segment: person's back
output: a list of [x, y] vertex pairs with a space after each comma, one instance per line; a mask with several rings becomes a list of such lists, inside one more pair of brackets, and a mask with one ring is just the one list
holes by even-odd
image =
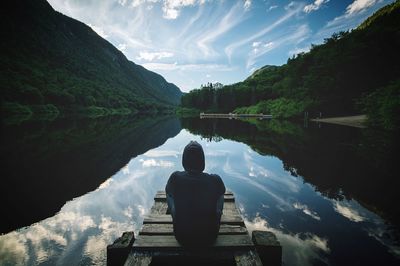
[[173, 219], [175, 238], [182, 244], [188, 245], [195, 244], [205, 244], [212, 243], [218, 234], [220, 219], [222, 213], [223, 199], [223, 195], [225, 191], [225, 187], [221, 179], [218, 175], [212, 175], [202, 172], [204, 169], [204, 154], [201, 146], [196, 142], [190, 142], [185, 148], [182, 161], [185, 171], [178, 172], [174, 172], [169, 179], [166, 188], [168, 203]]

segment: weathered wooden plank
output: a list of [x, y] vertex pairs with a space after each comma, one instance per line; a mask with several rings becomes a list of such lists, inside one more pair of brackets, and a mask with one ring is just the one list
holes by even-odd
[[[208, 250], [202, 249], [194, 249], [176, 250], [166, 249], [150, 251], [135, 251], [136, 254], [140, 254], [153, 255], [151, 265], [211, 265], [235, 265], [234, 255], [235, 251], [231, 249], [206, 249]], [[248, 250], [248, 248], [241, 248], [244, 252]]]
[[[166, 191], [162, 190], [158, 191], [157, 190], [156, 195], [158, 195], [166, 194]], [[226, 191], [224, 195], [233, 195], [233, 192], [228, 190], [229, 191]]]
[[223, 214], [226, 215], [240, 215], [240, 213], [236, 206], [237, 205], [233, 202], [224, 202], [223, 210]]
[[[150, 214], [167, 214], [168, 205], [167, 205], [166, 201], [156, 201], [153, 205], [150, 211]], [[223, 208], [223, 214], [228, 215], [240, 215], [240, 213], [236, 206], [234, 202], [225, 202]]]
[[[163, 249], [182, 250], [187, 248], [181, 246], [175, 238], [176, 237], [168, 235], [162, 236], [156, 235], [158, 236], [139, 235], [135, 241], [133, 245], [133, 251], [162, 251]], [[204, 247], [204, 249], [229, 249], [236, 248], [234, 249], [249, 248], [254, 248], [253, 243], [248, 235], [244, 234], [245, 235], [218, 235], [218, 236], [214, 244], [210, 246]]]
[[159, 202], [155, 201], [150, 211], [151, 214], [167, 214], [168, 205], [167, 205], [166, 201], [162, 202]]
[[[143, 224], [165, 224], [172, 223], [172, 216], [170, 215], [152, 215], [150, 214], [144, 218]], [[244, 221], [240, 215], [222, 215], [220, 224], [242, 225], [244, 225]]]
[[152, 260], [152, 256], [149, 254], [141, 253], [131, 252], [125, 262], [124, 266], [147, 266], [151, 264]]
[[[235, 201], [235, 199], [234, 195], [230, 194], [225, 194], [224, 197], [224, 202], [230, 202]], [[166, 194], [164, 193], [162, 194], [156, 194], [156, 196], [154, 198], [155, 201], [166, 201]]]
[[246, 252], [237, 252], [234, 254], [234, 258], [237, 266], [261, 266], [263, 265], [259, 256], [257, 252], [252, 250], [250, 250]]
[[[144, 224], [142, 228], [139, 233], [141, 235], [172, 235], [174, 234], [173, 229], [173, 225], [171, 224]], [[247, 234], [247, 230], [246, 227], [238, 225], [232, 225], [222, 224], [220, 227], [219, 234], [222, 235], [243, 234]]]

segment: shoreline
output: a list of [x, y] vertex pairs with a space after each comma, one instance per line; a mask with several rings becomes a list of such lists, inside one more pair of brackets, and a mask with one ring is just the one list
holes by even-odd
[[354, 116], [335, 117], [327, 118], [320, 118], [310, 119], [310, 121], [317, 122], [328, 123], [342, 125], [355, 127], [360, 128], [364, 128], [368, 127], [365, 124], [367, 117], [366, 115], [358, 115]]

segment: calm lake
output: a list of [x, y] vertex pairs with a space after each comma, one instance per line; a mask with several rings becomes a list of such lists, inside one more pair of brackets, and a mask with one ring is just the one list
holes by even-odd
[[395, 156], [399, 150], [398, 135], [394, 133], [323, 124], [298, 124], [285, 121], [248, 121], [162, 117], [138, 118], [115, 118], [78, 120], [57, 119], [51, 122], [37, 121], [3, 125], [1, 140], [1, 158], [2, 166], [0, 195], [2, 216], [0, 224], [0, 265], [101, 265], [106, 263], [106, 247], [125, 231], [138, 231], [146, 214], [152, 206], [156, 191], [164, 189], [169, 176], [173, 171], [182, 169], [181, 157], [184, 146], [192, 139], [203, 145], [206, 156], [206, 172], [220, 174], [228, 190], [235, 192], [236, 201], [249, 229], [270, 230], [276, 234], [283, 247], [283, 265], [400, 265], [399, 208], [400, 196], [398, 174], [399, 156]]

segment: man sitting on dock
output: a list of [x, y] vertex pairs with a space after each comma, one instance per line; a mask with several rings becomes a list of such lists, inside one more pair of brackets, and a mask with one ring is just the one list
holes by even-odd
[[204, 173], [205, 163], [204, 153], [201, 145], [195, 141], [191, 141], [185, 148], [183, 153], [182, 162], [185, 171], [177, 171], [171, 174], [166, 187], [168, 207], [173, 219], [173, 225], [175, 237], [181, 245], [199, 245], [212, 244], [215, 240], [218, 234], [223, 207], [225, 188], [224, 184], [219, 175]]

